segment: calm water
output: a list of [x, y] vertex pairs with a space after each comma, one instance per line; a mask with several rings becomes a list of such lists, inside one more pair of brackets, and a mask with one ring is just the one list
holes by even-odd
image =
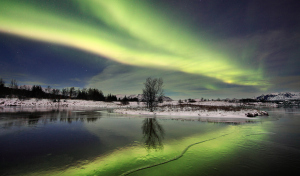
[[235, 120], [229, 118], [220, 123], [221, 119], [216, 118], [212, 120], [206, 119], [195, 119], [195, 121], [171, 120], [159, 117], [153, 118], [138, 116], [122, 116], [113, 113], [109, 110], [99, 109], [38, 109], [1, 108], [0, 113], [0, 175], [119, 175], [123, 174], [134, 175], [269, 175], [284, 175], [290, 172], [299, 173], [300, 155], [300, 109], [268, 109], [270, 116], [247, 122], [241, 119]]

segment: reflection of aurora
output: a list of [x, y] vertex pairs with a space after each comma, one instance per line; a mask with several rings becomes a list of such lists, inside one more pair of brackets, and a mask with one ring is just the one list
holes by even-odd
[[162, 126], [160, 125], [156, 119], [157, 118], [147, 118], [143, 120], [142, 131], [143, 131], [143, 135], [145, 142], [145, 148], [149, 150], [150, 149], [162, 149], [163, 147], [162, 139], [164, 138], [164, 130]]
[[[206, 165], [222, 162], [224, 160], [228, 160], [237, 151], [236, 149], [241, 145], [247, 145], [248, 139], [259, 140], [264, 140], [267, 136], [260, 126], [259, 126], [249, 124], [241, 126], [229, 126], [221, 130], [209, 133], [189, 137], [173, 142], [165, 142], [164, 150], [150, 151], [152, 152], [147, 151], [143, 146], [131, 146], [117, 150], [107, 155], [86, 163], [76, 165], [65, 170], [57, 170], [35, 173], [31, 173], [28, 175], [107, 175], [120, 175], [128, 171], [163, 162], [171, 159], [179, 155], [190, 145], [198, 142], [207, 140], [224, 135], [222, 137], [199, 144], [196, 145], [188, 149], [184, 156], [177, 160], [152, 168], [143, 170], [132, 174], [133, 175], [137, 174], [148, 175], [163, 175], [166, 173], [176, 175], [182, 175], [187, 172], [186, 168], [196, 168], [196, 171], [206, 172]], [[251, 134], [260, 134], [258, 135], [249, 135]], [[228, 157], [224, 157], [225, 153]]]

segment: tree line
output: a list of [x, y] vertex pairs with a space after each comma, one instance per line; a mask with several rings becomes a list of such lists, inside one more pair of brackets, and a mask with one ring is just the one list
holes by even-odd
[[32, 87], [26, 86], [18, 86], [17, 80], [13, 79], [12, 79], [10, 83], [8, 83], [6, 87], [5, 85], [5, 81], [1, 78], [0, 79], [0, 98], [6, 98], [4, 97], [13, 98], [26, 99], [30, 98], [45, 99], [80, 99], [84, 100], [105, 101], [118, 101], [116, 95], [108, 94], [106, 97], [101, 90], [95, 88], [91, 88], [75, 89], [75, 87], [66, 88], [60, 89], [51, 88], [51, 86], [49, 86], [43, 89], [40, 85], [33, 85]]
[[[102, 91], [95, 88], [89, 88], [77, 89], [77, 91], [74, 87], [59, 89], [54, 89], [49, 86], [43, 90], [43, 88], [39, 85], [34, 85], [30, 88], [27, 86], [18, 86], [17, 80], [13, 79], [11, 81], [6, 88], [5, 81], [0, 77], [0, 98], [4, 98], [6, 97], [23, 99], [30, 98], [34, 98], [41, 99], [43, 98], [54, 99], [54, 101], [62, 99], [68, 99], [66, 98], [75, 99], [89, 100], [100, 101], [120, 101], [124, 105], [129, 104], [129, 101], [137, 101], [139, 102], [138, 98], [127, 98], [126, 96], [122, 99], [117, 99], [116, 95], [109, 94], [105, 97]], [[144, 83], [143, 94], [143, 102], [145, 102], [147, 108], [152, 112], [155, 110], [159, 103], [163, 102], [164, 93], [163, 86], [163, 82], [162, 78], [154, 78], [148, 77]]]

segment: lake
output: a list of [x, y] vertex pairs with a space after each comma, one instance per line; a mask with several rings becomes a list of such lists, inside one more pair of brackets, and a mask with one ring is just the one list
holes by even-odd
[[166, 116], [162, 117], [123, 115], [112, 113], [111, 109], [90, 108], [62, 109], [45, 108], [41, 109], [31, 108], [6, 108], [0, 108], [0, 175], [111, 175], [220, 175], [285, 175], [289, 173], [299, 173], [300, 155], [300, 112], [298, 108], [274, 108], [266, 109], [271, 116], [260, 117], [256, 120], [246, 121], [242, 119], [223, 119], [213, 118], [209, 119], [201, 118], [190, 120], [173, 120]]

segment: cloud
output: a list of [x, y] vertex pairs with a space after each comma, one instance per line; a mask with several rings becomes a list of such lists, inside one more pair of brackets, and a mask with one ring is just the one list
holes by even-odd
[[[198, 97], [203, 95], [212, 97], [243, 96], [249, 96], [256, 92], [261, 92], [289, 88], [282, 85], [290, 85], [293, 90], [298, 84], [300, 46], [299, 31], [276, 27], [280, 23], [273, 19], [278, 15], [268, 15], [267, 21], [272, 18], [272, 27], [265, 30], [259, 28], [265, 25], [259, 24], [261, 16], [254, 12], [260, 12], [260, 7], [243, 2], [231, 6], [232, 3], [221, 2], [229, 8], [225, 8], [217, 2], [205, 2], [201, 7], [208, 15], [201, 11], [192, 4], [188, 4], [194, 7], [194, 14], [199, 21], [192, 25], [192, 14], [176, 12], [180, 18], [174, 18], [169, 11], [171, 7], [164, 11], [163, 6], [158, 8], [149, 1], [122, 1], [112, 0], [86, 1], [78, 0], [68, 1], [68, 7], [57, 1], [59, 8], [51, 6], [51, 2], [1, 0], [0, 5], [0, 32], [18, 37], [23, 38], [31, 52], [25, 57], [14, 55], [14, 47], [19, 44], [19, 39], [9, 44], [9, 37], [3, 39], [2, 45], [11, 47], [6, 62], [10, 64], [6, 67], [5, 62], [0, 66], [8, 69], [2, 73], [14, 75], [13, 69], [18, 73], [27, 73], [19, 80], [30, 82], [50, 83], [62, 86], [83, 86], [100, 88], [106, 93], [122, 93], [133, 94], [140, 93], [146, 78], [150, 76], [164, 78], [166, 94], [179, 97]], [[29, 40], [41, 41], [50, 45], [50, 49], [45, 47], [39, 47], [40, 43]], [[23, 70], [13, 68], [15, 63], [19, 64], [18, 68], [27, 67]], [[157, 4], [164, 4], [168, 6], [169, 2], [165, 1]], [[268, 6], [267, 12], [272, 12], [273, 8]], [[244, 9], [248, 9], [242, 17], [236, 14], [243, 14]], [[282, 9], [279, 3], [275, 9]], [[186, 23], [182, 19], [191, 19]], [[6, 47], [3, 53], [8, 53]], [[293, 20], [285, 24], [292, 24]], [[191, 27], [183, 25], [188, 23]], [[264, 11], [263, 14], [271, 14]], [[289, 18], [288, 13], [284, 15]], [[177, 8], [182, 8], [181, 4]], [[243, 8], [239, 8], [241, 4]]]
[[[43, 87], [48, 86], [47, 84], [43, 82], [33, 81], [23, 81], [19, 83], [22, 85], [39, 85]], [[54, 86], [58, 86], [56, 83], [55, 85], [51, 85]]]
[[[243, 91], [252, 92], [251, 96], [255, 89], [257, 92], [257, 88], [250, 86], [244, 86], [224, 83], [221, 81], [207, 77], [201, 76], [194, 74], [189, 74], [182, 72], [167, 70], [151, 68], [139, 67], [131, 67], [124, 65], [116, 64], [112, 64], [104, 69], [101, 73], [91, 78], [86, 87], [93, 87], [101, 89], [105, 94], [111, 93], [116, 94], [122, 93], [123, 94], [142, 94], [143, 84], [147, 77], [159, 77], [163, 78], [164, 82], [164, 90], [166, 95], [176, 99], [190, 97], [192, 98], [201, 97], [219, 98], [236, 97], [238, 93], [240, 95], [237, 96], [242, 97], [249, 94], [242, 93]], [[211, 96], [212, 92], [216, 92], [216, 94], [212, 95]], [[232, 91], [234, 93], [228, 93]]]
[[0, 78], [3, 78], [7, 86], [10, 83], [11, 79], [15, 79], [17, 81], [18, 85], [40, 85], [45, 86], [46, 84], [42, 81], [37, 81], [39, 80], [43, 80], [35, 76], [22, 73], [6, 71], [1, 70], [3, 71], [0, 71]]
[[71, 78], [70, 80], [72, 81], [81, 82], [82, 80], [78, 78]]
[[298, 76], [292, 76], [276, 77], [271, 80], [272, 82], [275, 86], [272, 87], [272, 90], [276, 92], [281, 92], [290, 91], [299, 92], [300, 82], [300, 76], [296, 75]]
[[[215, 43], [219, 48], [223, 48], [225, 50], [231, 51], [231, 55], [235, 58], [239, 58], [240, 62], [246, 65], [242, 68], [248, 67], [255, 68], [261, 72], [260, 82], [256, 82], [261, 86], [257, 86], [257, 88], [261, 88], [261, 90], [270, 90], [278, 85], [275, 79], [286, 76], [299, 75], [299, 70], [298, 65], [300, 64], [300, 60], [298, 59], [300, 52], [300, 33], [298, 32], [289, 33], [283, 30], [277, 30], [275, 31], [261, 32], [244, 36], [240, 36], [237, 38], [233, 37], [224, 39]], [[241, 79], [247, 80], [247, 76]]]
[[[249, 66], [245, 66], [239, 62], [237, 58], [232, 58], [226, 51], [221, 50], [210, 44], [210, 37], [204, 33], [200, 34], [195, 34], [178, 22], [174, 23], [170, 18], [150, 6], [144, 1], [121, 1], [112, 0], [108, 1], [71, 1], [76, 8], [75, 11], [92, 20], [84, 20], [66, 13], [63, 16], [56, 12], [49, 9], [42, 9], [37, 5], [24, 2], [16, 3], [9, 1], [3, 1], [0, 7], [3, 14], [0, 18], [0, 31], [36, 40], [64, 45], [96, 54], [120, 63], [139, 67], [158, 68], [167, 68], [174, 71], [183, 72], [217, 79], [225, 83], [244, 85], [256, 85], [261, 84], [262, 75], [260, 70]], [[247, 80], [243, 79], [247, 76]]]

